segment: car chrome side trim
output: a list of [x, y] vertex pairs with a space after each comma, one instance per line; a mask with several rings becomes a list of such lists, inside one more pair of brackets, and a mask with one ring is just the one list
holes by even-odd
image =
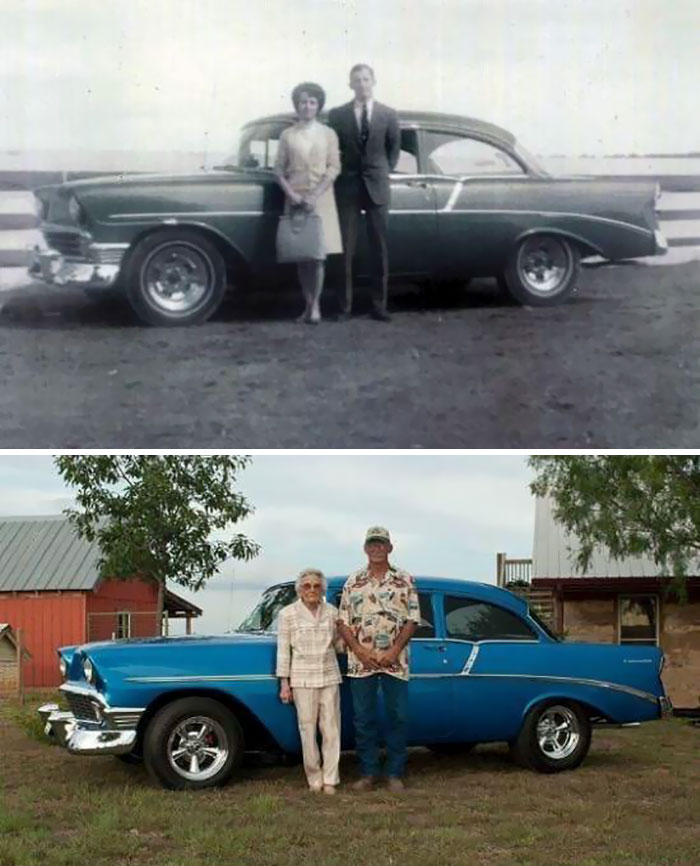
[[520, 678], [556, 682], [564, 682], [572, 684], [583, 685], [620, 691], [645, 700], [658, 704], [657, 696], [630, 686], [592, 679], [572, 677], [565, 677], [550, 675], [526, 674], [491, 673], [469, 673], [465, 676], [487, 678]]
[[592, 215], [572, 212], [566, 212], [512, 209], [474, 209], [448, 208], [449, 202], [442, 210], [437, 210], [438, 214], [450, 213], [455, 214], [502, 214], [535, 215], [549, 218], [554, 217], [571, 217], [620, 226], [647, 235], [654, 236], [654, 230], [645, 228], [619, 220]]
[[455, 184], [449, 198], [442, 211], [443, 212], [451, 212], [458, 198], [462, 191], [464, 185], [462, 179]]
[[110, 214], [108, 218], [118, 220], [162, 219], [184, 217], [235, 216], [264, 216], [264, 211], [210, 211], [183, 212], [131, 213], [120, 213]]
[[174, 676], [157, 676], [151, 677], [147, 676], [125, 677], [125, 682], [154, 683], [191, 682], [217, 682], [240, 681], [256, 681], [277, 680], [276, 676], [268, 674], [243, 674], [239, 675], [196, 675]]
[[477, 658], [479, 651], [479, 645], [475, 643], [460, 675], [469, 675], [472, 668]]

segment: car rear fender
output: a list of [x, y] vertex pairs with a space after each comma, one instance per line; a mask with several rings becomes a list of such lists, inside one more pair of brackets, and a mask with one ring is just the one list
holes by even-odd
[[601, 248], [594, 244], [590, 241], [574, 233], [548, 226], [530, 228], [519, 234], [515, 239], [515, 247], [525, 238], [534, 235], [543, 235], [561, 237], [569, 241], [576, 246], [582, 257], [596, 255], [605, 257], [605, 255]]
[[597, 686], [584, 686], [568, 687], [564, 684], [552, 684], [551, 688], [542, 691], [524, 706], [520, 722], [521, 726], [528, 714], [533, 708], [545, 703], [560, 701], [568, 703], [575, 703], [583, 707], [590, 717], [597, 717], [616, 724], [647, 721], [659, 718], [660, 713], [657, 699], [652, 695], [645, 697], [607, 689], [602, 689]]

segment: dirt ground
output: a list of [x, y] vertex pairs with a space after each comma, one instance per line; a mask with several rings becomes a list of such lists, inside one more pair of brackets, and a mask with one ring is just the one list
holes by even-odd
[[506, 305], [487, 280], [447, 301], [404, 286], [393, 295], [394, 320], [386, 325], [360, 315], [345, 323], [324, 322], [317, 328], [294, 323], [300, 302], [295, 292], [230, 298], [214, 320], [198, 328], [150, 329], [137, 325], [125, 308], [36, 285], [3, 297], [0, 315], [0, 447], [5, 448], [452, 448], [699, 447], [698, 396], [700, 389], [700, 262], [664, 267], [625, 266], [583, 270], [577, 296], [560, 307], [535, 309]]

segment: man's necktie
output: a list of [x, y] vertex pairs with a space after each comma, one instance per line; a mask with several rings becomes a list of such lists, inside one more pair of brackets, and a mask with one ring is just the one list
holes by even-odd
[[369, 122], [368, 117], [367, 104], [363, 103], [360, 128], [360, 143], [363, 150], [365, 149], [369, 136]]

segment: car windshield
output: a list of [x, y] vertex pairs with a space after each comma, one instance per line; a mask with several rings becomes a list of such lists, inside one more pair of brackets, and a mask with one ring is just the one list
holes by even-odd
[[540, 628], [553, 640], [560, 642], [564, 639], [561, 636], [556, 634], [551, 628], [536, 612], [533, 607], [529, 607], [528, 612], [531, 619], [535, 621]]
[[260, 601], [254, 609], [243, 621], [236, 631], [239, 632], [254, 633], [277, 632], [277, 620], [279, 613], [282, 608], [296, 600], [296, 590], [294, 584], [286, 584], [274, 587], [265, 591]]

